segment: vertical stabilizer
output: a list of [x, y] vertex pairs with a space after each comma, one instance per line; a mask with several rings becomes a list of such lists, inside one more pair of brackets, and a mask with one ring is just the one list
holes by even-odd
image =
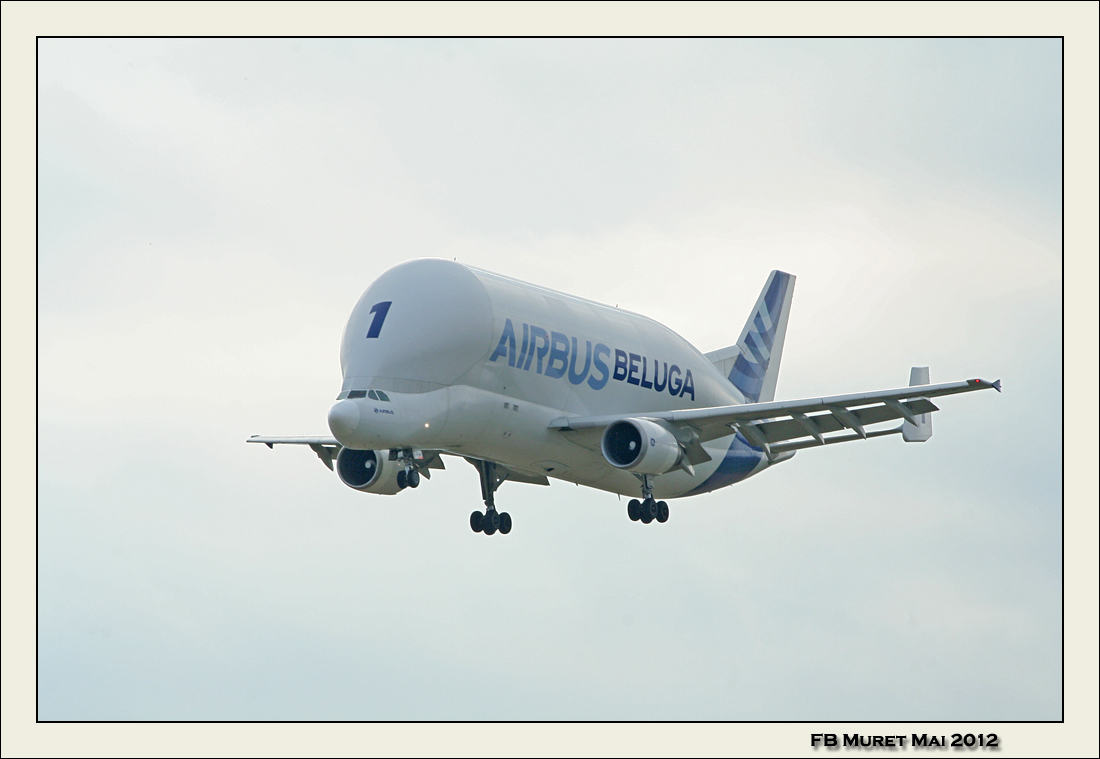
[[782, 351], [796, 277], [774, 269], [770, 275], [736, 345], [706, 355], [728, 377], [729, 381], [741, 392], [747, 402], [767, 402], [774, 399]]
[[[905, 420], [902, 426], [902, 434], [904, 442], [926, 442], [932, 435], [932, 428], [931, 413], [916, 414], [917, 425]], [[929, 367], [912, 367], [909, 386], [929, 385]]]

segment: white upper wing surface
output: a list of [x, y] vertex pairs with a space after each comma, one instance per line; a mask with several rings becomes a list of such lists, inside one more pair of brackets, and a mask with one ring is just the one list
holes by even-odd
[[[622, 415], [562, 417], [551, 422], [548, 427], [565, 431], [603, 428], [627, 417], [660, 420], [694, 430], [699, 443], [740, 432], [752, 443], [771, 453], [892, 433], [867, 433], [864, 426], [895, 419], [903, 419], [917, 425], [919, 415], [939, 410], [928, 398], [992, 388], [1000, 392], [1000, 381], [974, 379], [931, 385], [919, 385], [881, 391], [794, 400]], [[825, 434], [850, 429], [852, 434], [826, 438]], [[784, 442], [807, 437], [814, 440], [800, 443]]]
[[[342, 446], [333, 436], [267, 436], [253, 435], [245, 442], [252, 443], [262, 443], [271, 448], [277, 444], [307, 445], [315, 452], [318, 457], [330, 470], [334, 469], [334, 461]], [[419, 470], [430, 479], [429, 469], [444, 469], [445, 467], [439, 456], [443, 451], [431, 450], [417, 451], [417, 460], [425, 462]]]

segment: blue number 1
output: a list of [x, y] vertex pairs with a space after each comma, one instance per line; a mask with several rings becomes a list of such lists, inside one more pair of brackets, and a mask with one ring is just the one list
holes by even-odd
[[369, 311], [375, 315], [366, 336], [368, 338], [376, 338], [379, 334], [392, 302], [390, 301], [376, 303]]

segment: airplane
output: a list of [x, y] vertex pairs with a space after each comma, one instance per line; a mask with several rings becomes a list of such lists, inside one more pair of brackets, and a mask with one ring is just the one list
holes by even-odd
[[900, 434], [904, 442], [925, 442], [932, 436], [931, 413], [938, 410], [930, 398], [992, 388], [1001, 391], [1000, 381], [973, 379], [930, 385], [928, 367], [912, 367], [908, 387], [784, 401], [774, 398], [796, 277], [772, 270], [734, 346], [703, 354], [673, 330], [647, 317], [445, 259], [411, 259], [384, 272], [359, 298], [344, 329], [340, 352], [343, 386], [328, 413], [329, 437], [249, 437], [248, 443], [308, 445], [347, 487], [366, 493], [394, 496], [445, 468], [443, 456], [462, 457], [479, 471], [483, 509], [470, 514], [470, 529], [486, 535], [511, 532], [512, 516], [496, 509], [495, 493], [503, 482], [549, 485], [548, 477], [632, 497], [627, 505], [628, 519], [646, 524], [669, 520], [668, 500], [706, 493], [741, 481], [793, 457], [801, 449]]

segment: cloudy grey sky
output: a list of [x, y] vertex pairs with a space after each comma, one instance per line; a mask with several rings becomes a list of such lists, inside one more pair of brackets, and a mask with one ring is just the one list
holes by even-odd
[[[42, 719], [1060, 720], [1062, 712], [1062, 49], [1060, 40], [514, 40], [44, 40], [38, 47], [38, 716]], [[309, 451], [244, 445], [248, 434], [326, 434], [325, 413], [339, 388], [338, 338], [357, 296], [386, 268], [419, 256], [443, 256], [656, 317], [705, 351], [731, 344], [771, 268], [798, 275], [777, 396], [790, 398], [904, 385], [911, 365], [930, 365], [932, 381], [1001, 377], [1006, 391], [943, 399], [931, 443], [906, 446], [897, 438], [809, 451], [745, 484], [672, 504], [674, 517], [661, 530], [630, 524], [617, 497], [556, 482], [549, 488], [506, 484], [497, 497], [517, 525], [506, 539], [473, 535], [465, 520], [480, 501], [476, 472], [458, 459], [420, 489], [387, 499], [348, 490]]]

